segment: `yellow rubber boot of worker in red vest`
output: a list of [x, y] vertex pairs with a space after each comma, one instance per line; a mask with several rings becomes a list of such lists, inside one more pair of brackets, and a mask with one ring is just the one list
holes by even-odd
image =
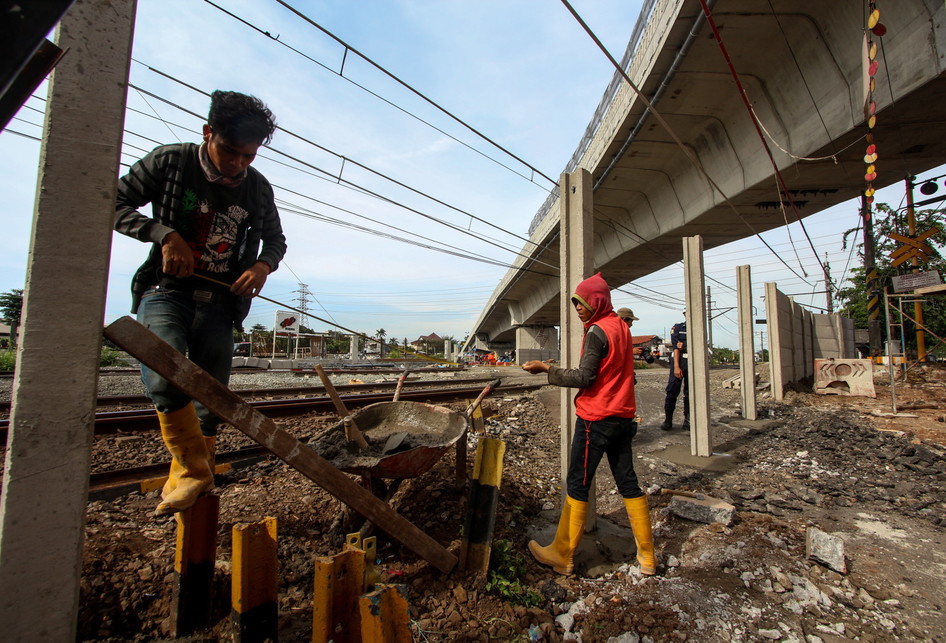
[[163, 439], [173, 459], [169, 479], [162, 494], [163, 502], [159, 504], [155, 512], [158, 515], [167, 515], [188, 509], [195, 503], [200, 494], [213, 488], [213, 474], [210, 466], [206, 441], [200, 430], [200, 425], [194, 407], [191, 403], [181, 409], [168, 413], [158, 413]]
[[625, 498], [624, 502], [637, 547], [637, 560], [640, 566], [641, 575], [656, 575], [656, 562], [648, 504], [646, 496], [641, 496], [636, 498]]
[[588, 509], [588, 503], [576, 500], [567, 495], [562, 511], [554, 540], [550, 545], [543, 547], [533, 540], [528, 543], [529, 550], [535, 559], [543, 565], [551, 566], [554, 571], [567, 576], [573, 572], [573, 558], [582, 536]]

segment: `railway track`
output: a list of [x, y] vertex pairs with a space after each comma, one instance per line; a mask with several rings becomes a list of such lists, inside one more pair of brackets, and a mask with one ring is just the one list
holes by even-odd
[[[95, 413], [94, 430], [96, 435], [111, 433], [121, 430], [131, 432], [157, 429], [157, 418], [153, 408], [148, 408], [113, 411], [103, 411]], [[302, 415], [315, 411], [334, 411], [334, 404], [326, 394], [319, 396], [256, 400], [247, 403], [268, 417], [286, 417]], [[477, 397], [483, 386], [428, 388], [419, 390], [413, 387], [402, 391], [400, 399], [405, 400], [438, 402]], [[392, 396], [388, 391], [345, 395], [340, 396], [348, 408], [358, 408], [377, 402], [390, 400]], [[513, 384], [499, 389], [500, 394], [512, 394], [529, 392], [541, 387], [545, 382], [533, 384]], [[5, 441], [10, 421], [0, 419], [0, 440]], [[278, 389], [264, 389], [270, 394]], [[369, 385], [376, 389], [377, 385]]]
[[[167, 475], [169, 462], [97, 472], [90, 476], [89, 500], [109, 500], [134, 491], [146, 493], [161, 487]], [[328, 396], [253, 401], [248, 403], [269, 417], [299, 415], [314, 411], [335, 412], [334, 404]], [[122, 431], [156, 429], [157, 421], [153, 409], [139, 410], [97, 413], [95, 422], [96, 434], [117, 432], [120, 426]], [[400, 400], [443, 402], [475, 398], [483, 389], [480, 385], [448, 388], [402, 391]], [[255, 463], [269, 455], [269, 451], [263, 446], [255, 445], [231, 451], [218, 452], [215, 456], [218, 474]], [[378, 401], [389, 401], [392, 395], [385, 393], [350, 394], [340, 396], [349, 409], [359, 408]], [[498, 392], [505, 395], [525, 393], [541, 388], [545, 382], [530, 384], [513, 384], [500, 388]]]
[[[274, 396], [288, 397], [302, 395], [324, 394], [324, 388], [320, 385], [308, 385], [302, 386], [273, 388], [239, 389], [232, 391], [244, 398], [270, 398]], [[99, 408], [113, 406], [131, 406], [138, 405], [147, 406], [151, 404], [150, 400], [144, 394], [99, 396], [95, 405]], [[404, 386], [407, 391], [420, 388], [425, 389], [448, 384], [465, 385], [484, 384], [496, 378], [490, 377], [482, 377], [450, 381], [438, 380], [414, 380], [408, 379]], [[395, 390], [397, 381], [385, 381], [374, 383], [342, 384], [335, 385], [335, 389], [340, 392], [377, 391], [382, 392]], [[0, 401], [0, 412], [10, 412], [10, 401]]]

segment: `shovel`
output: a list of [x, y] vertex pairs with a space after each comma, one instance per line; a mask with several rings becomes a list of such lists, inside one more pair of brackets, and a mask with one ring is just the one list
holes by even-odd
[[331, 381], [325, 372], [321, 364], [318, 364], [315, 369], [322, 381], [325, 389], [334, 404], [339, 415], [343, 422], [347, 442], [356, 444], [360, 450], [364, 450], [368, 448], [368, 444], [344, 403], [338, 394]]
[[467, 420], [469, 421], [477, 407], [479, 407], [483, 399], [491, 393], [495, 389], [501, 385], [501, 378], [497, 378], [491, 382], [485, 387], [474, 401], [470, 404], [465, 413]]

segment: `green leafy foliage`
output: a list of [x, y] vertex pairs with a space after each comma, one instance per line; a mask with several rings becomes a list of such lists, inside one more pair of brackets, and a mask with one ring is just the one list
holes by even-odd
[[21, 313], [23, 302], [23, 289], [14, 289], [5, 293], [0, 293], [0, 320], [12, 325], [14, 324], [19, 325], [21, 318]]
[[15, 364], [16, 354], [14, 350], [2, 350], [0, 353], [0, 371], [4, 371], [8, 372], [14, 370]]
[[103, 346], [100, 357], [100, 366], [104, 367], [123, 366], [128, 366], [123, 353], [107, 346]]
[[[101, 350], [99, 367], [104, 367], [127, 366], [127, 362], [124, 353], [108, 346], [103, 346]], [[10, 372], [15, 370], [16, 350], [0, 350], [0, 371]]]
[[[891, 265], [891, 255], [901, 243], [889, 235], [893, 233], [905, 236], [910, 236], [906, 213], [882, 203], [876, 205], [873, 221], [873, 229], [875, 241], [875, 260], [881, 290], [890, 284], [892, 276], [911, 272], [914, 268], [910, 260], [896, 267]], [[872, 296], [863, 266], [852, 269], [847, 287], [838, 290], [837, 297], [842, 315], [853, 319], [857, 328], [868, 328], [868, 300]], [[940, 250], [946, 246], [946, 232], [942, 225], [943, 212], [936, 210], [920, 210], [915, 212], [915, 228], [919, 234], [931, 229], [936, 231], [925, 241], [933, 249], [933, 256], [927, 261], [920, 262], [918, 268], [923, 271], [938, 271], [942, 277], [946, 272], [946, 262]], [[923, 307], [924, 325], [933, 333], [941, 337], [946, 336], [946, 300], [941, 297], [926, 298]], [[861, 239], [856, 246], [859, 257], [864, 257], [864, 246], [860, 229], [852, 229], [845, 232], [845, 243]], [[914, 325], [906, 319], [903, 330], [907, 348], [915, 350], [916, 346]], [[936, 343], [936, 339], [928, 336], [926, 344], [928, 350]], [[913, 306], [907, 306], [907, 313], [913, 317]], [[940, 348], [937, 353], [944, 351]]]
[[542, 601], [541, 595], [522, 584], [520, 579], [525, 573], [525, 567], [523, 559], [513, 547], [508, 540], [493, 540], [491, 551], [490, 562], [490, 568], [486, 585], [487, 592], [501, 597], [510, 602], [527, 607], [538, 606]]

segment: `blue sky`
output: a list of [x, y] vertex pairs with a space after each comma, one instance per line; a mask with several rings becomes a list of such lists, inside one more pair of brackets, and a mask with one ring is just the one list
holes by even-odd
[[[329, 153], [286, 133], [277, 131], [271, 150], [262, 151], [255, 164], [274, 184], [290, 248], [282, 268], [271, 276], [262, 294], [287, 306], [298, 306], [300, 284], [308, 285], [310, 313], [367, 334], [384, 327], [389, 338], [411, 339], [434, 332], [463, 339], [506, 269], [502, 266], [458, 257], [326, 222], [328, 218], [419, 241], [507, 265], [521, 248], [530, 222], [553, 185], [501, 152], [406, 89], [273, 0], [219, 0], [217, 4], [279, 40], [271, 39], [200, 0], [139, 0], [131, 78], [133, 86], [204, 115], [209, 99], [181, 83], [209, 92], [218, 88], [254, 93], [271, 106], [280, 126], [335, 153]], [[291, 0], [290, 5], [542, 173], [556, 180], [575, 148], [614, 70], [561, 3], [537, 0], [457, 2], [438, 0]], [[3, 232], [0, 236], [0, 293], [24, 286], [40, 143], [13, 132], [41, 138], [45, 85], [0, 135], [0, 198]], [[129, 91], [123, 163], [131, 163], [159, 143], [197, 140], [202, 120], [133, 88]], [[755, 238], [706, 253], [708, 276], [733, 286], [735, 265], [751, 263], [759, 310], [763, 281], [775, 281], [788, 294], [824, 289], [818, 273], [804, 283], [794, 276]], [[682, 267], [678, 263], [625, 288], [646, 293], [654, 303], [615, 292], [615, 306], [628, 305], [638, 314], [635, 332], [663, 334], [679, 317], [683, 295]], [[640, 0], [572, 0], [571, 4], [619, 60], [640, 12]], [[129, 313], [129, 278], [148, 252], [145, 244], [114, 235], [105, 323]], [[804, 220], [822, 259], [827, 252], [834, 277], [843, 274], [849, 251], [841, 251], [840, 232], [857, 224], [856, 202]], [[338, 183], [333, 177], [343, 165], [336, 153], [446, 203], [446, 207], [346, 162], [342, 178], [423, 214], [415, 213]], [[722, 315], [713, 328], [716, 345], [736, 346], [735, 311]], [[257, 300], [247, 322], [271, 326], [279, 304]], [[791, 263], [795, 256], [785, 231], [772, 231], [763, 237]], [[816, 265], [798, 224], [789, 229], [804, 266]], [[718, 307], [735, 306], [733, 291], [708, 279]], [[880, 191], [878, 200], [899, 204], [902, 189]], [[824, 294], [795, 300], [824, 306]], [[328, 324], [310, 319], [314, 330], [328, 330]], [[336, 73], [344, 59], [346, 81]], [[181, 81], [169, 80], [148, 66]]]

